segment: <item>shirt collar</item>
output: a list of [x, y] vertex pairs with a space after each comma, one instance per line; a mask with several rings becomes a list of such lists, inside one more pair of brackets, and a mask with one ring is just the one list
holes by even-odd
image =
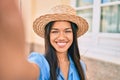
[[68, 79], [70, 75], [72, 78], [73, 76], [73, 71], [74, 63], [71, 57], [70, 56], [69, 54], [68, 56], [70, 63], [69, 68]]
[[[73, 74], [74, 70], [73, 72], [74, 63], [71, 57], [70, 56], [69, 54], [68, 57], [68, 58], [70, 62], [68, 74], [68, 80], [69, 80], [69, 78], [73, 80]], [[58, 78], [61, 78], [60, 77], [64, 80], [64, 77], [59, 67], [57, 70], [57, 71], [59, 74], [58, 73]], [[59, 80], [60, 79], [58, 79], [58, 80]]]

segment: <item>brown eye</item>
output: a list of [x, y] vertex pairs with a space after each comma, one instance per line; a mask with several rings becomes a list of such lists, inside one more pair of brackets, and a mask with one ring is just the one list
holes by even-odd
[[73, 31], [71, 30], [66, 30], [65, 33], [71, 33]]
[[51, 33], [58, 33], [60, 31], [51, 31]]

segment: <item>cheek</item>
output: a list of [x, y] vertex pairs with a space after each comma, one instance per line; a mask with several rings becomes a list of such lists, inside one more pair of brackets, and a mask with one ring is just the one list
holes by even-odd
[[73, 42], [73, 37], [71, 37], [70, 39], [71, 45]]
[[67, 35], [67, 38], [69, 41], [68, 45], [71, 46], [73, 42], [73, 35], [69, 35], [68, 37]]
[[67, 37], [72, 43], [73, 41], [73, 34], [69, 35]]

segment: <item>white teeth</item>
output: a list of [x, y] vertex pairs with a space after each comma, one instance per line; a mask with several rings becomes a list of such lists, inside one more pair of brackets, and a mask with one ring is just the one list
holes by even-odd
[[58, 46], [62, 47], [66, 45], [66, 43], [58, 43], [57, 42]]

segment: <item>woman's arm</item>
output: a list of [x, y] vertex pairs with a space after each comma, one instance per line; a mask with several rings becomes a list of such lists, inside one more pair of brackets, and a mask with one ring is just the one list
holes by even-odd
[[0, 3], [0, 80], [11, 80], [15, 79], [16, 80], [21, 78], [21, 80], [33, 80], [37, 78], [39, 74], [39, 72], [38, 67], [34, 64], [29, 63], [27, 60], [27, 56], [25, 54], [25, 39], [23, 23], [18, 8], [15, 3], [16, 0], [1, 0]]

